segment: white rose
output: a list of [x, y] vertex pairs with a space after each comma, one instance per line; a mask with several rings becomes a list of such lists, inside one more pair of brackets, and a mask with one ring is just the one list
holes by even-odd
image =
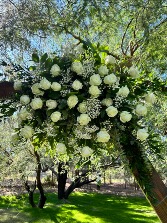
[[121, 122], [126, 123], [124, 122], [129, 122], [131, 120], [132, 116], [129, 112], [125, 111], [123, 111], [122, 113], [121, 111], [120, 118]]
[[107, 114], [109, 117], [113, 117], [117, 115], [118, 111], [117, 108], [116, 108], [113, 106], [109, 106], [106, 110]]
[[148, 93], [145, 97], [145, 101], [150, 104], [154, 104], [156, 101], [156, 95], [155, 97], [154, 93]]
[[53, 112], [50, 117], [53, 122], [55, 122], [59, 121], [61, 117], [61, 113], [57, 111], [55, 112]]
[[77, 110], [81, 113], [86, 113], [87, 111], [87, 109], [86, 102], [83, 102], [79, 104], [77, 109], [79, 109]]
[[111, 98], [107, 98], [103, 99], [101, 103], [102, 103], [102, 105], [109, 107], [110, 106], [114, 103], [113, 102]]
[[117, 93], [118, 96], [127, 97], [130, 91], [129, 90], [127, 86], [123, 87], [121, 87]]
[[31, 89], [33, 94], [38, 95], [42, 95], [45, 93], [38, 88], [40, 88], [40, 84], [38, 83], [36, 83], [32, 85]]
[[59, 75], [61, 70], [60, 71], [60, 67], [56, 64], [54, 64], [51, 69], [50, 72], [52, 75], [52, 77], [55, 77]]
[[36, 98], [32, 99], [32, 100], [30, 104], [30, 106], [31, 106], [33, 110], [41, 109], [43, 105], [43, 103], [41, 99], [39, 98]]
[[73, 95], [69, 97], [67, 101], [67, 103], [70, 109], [74, 107], [75, 107], [78, 102], [78, 97], [75, 95]]
[[34, 131], [32, 127], [28, 126], [24, 126], [21, 130], [20, 128], [20, 133], [23, 137], [28, 139], [31, 138], [34, 133]]
[[139, 115], [143, 116], [147, 114], [147, 108], [141, 104], [138, 104], [136, 107], [136, 114]]
[[86, 146], [82, 148], [81, 151], [81, 155], [84, 157], [88, 157], [92, 155], [93, 151], [90, 147]]
[[97, 86], [92, 85], [92, 86], [89, 87], [89, 92], [93, 98], [94, 97], [97, 98], [100, 94], [101, 92]]
[[107, 55], [109, 56], [106, 56], [105, 60], [105, 64], [115, 64], [116, 63], [116, 59], [111, 55]]
[[108, 133], [105, 129], [102, 129], [101, 131], [97, 133], [97, 141], [100, 142], [104, 142], [104, 143], [109, 141], [110, 139], [110, 135]]
[[22, 88], [22, 82], [21, 81], [17, 81], [15, 82], [14, 83], [14, 90], [21, 90]]
[[83, 46], [82, 42], [81, 44], [77, 45], [74, 49], [76, 53], [82, 54], [85, 50], [83, 47]]
[[99, 74], [95, 74], [90, 77], [90, 81], [89, 84], [91, 85], [98, 86], [102, 83], [102, 79], [101, 79]]
[[41, 80], [39, 84], [40, 86], [40, 88], [44, 89], [42, 90], [47, 90], [51, 87], [51, 83], [45, 78]]
[[66, 153], [66, 149], [67, 149], [65, 145], [66, 144], [61, 143], [57, 143], [56, 148], [57, 153], [63, 154]]
[[49, 99], [49, 100], [46, 101], [46, 105], [48, 108], [48, 110], [53, 109], [57, 107], [57, 102], [54, 100]]
[[149, 135], [147, 129], [142, 128], [144, 129], [139, 129], [137, 132], [137, 139], [141, 140], [142, 141], [146, 140], [146, 139]]
[[89, 114], [82, 114], [78, 117], [77, 118], [77, 122], [81, 125], [87, 125], [91, 120], [89, 116], [87, 115]]
[[11, 142], [15, 144], [18, 143], [19, 137], [17, 133], [12, 133], [11, 136]]
[[18, 114], [19, 119], [24, 120], [26, 120], [29, 116], [30, 118], [30, 113], [25, 109], [21, 109], [19, 113]]
[[129, 71], [128, 71], [130, 76], [133, 78], [138, 78], [139, 76], [139, 72], [137, 68], [133, 66], [131, 67], [130, 67]]
[[61, 85], [57, 82], [53, 82], [51, 86], [52, 90], [55, 91], [60, 91], [61, 89]]
[[104, 81], [104, 83], [110, 85], [114, 84], [117, 80], [117, 78], [114, 74], [110, 74], [110, 75], [105, 76]]
[[72, 85], [72, 87], [75, 91], [76, 90], [82, 89], [83, 86], [81, 82], [77, 80], [75, 80]]
[[27, 95], [22, 95], [20, 98], [20, 102], [25, 105], [29, 104], [30, 100], [29, 96]]
[[74, 62], [73, 62], [71, 66], [71, 70], [75, 72], [79, 75], [81, 75], [84, 71], [83, 66], [81, 62], [76, 61]]
[[104, 77], [103, 76], [107, 75], [109, 71], [105, 65], [101, 65], [98, 69], [98, 73], [100, 74], [100, 76]]

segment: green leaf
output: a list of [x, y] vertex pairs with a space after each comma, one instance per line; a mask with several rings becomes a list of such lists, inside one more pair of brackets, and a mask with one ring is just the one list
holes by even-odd
[[64, 109], [67, 105], [67, 101], [65, 100], [61, 100], [61, 101], [58, 107], [60, 110]]
[[64, 110], [62, 112], [63, 118], [67, 119], [68, 117], [68, 111]]
[[86, 99], [83, 95], [82, 93], [81, 95], [79, 95], [77, 96], [80, 103], [81, 102], [84, 100], [86, 100]]
[[38, 54], [34, 53], [32, 55], [32, 60], [37, 63], [39, 63], [39, 58]]
[[69, 92], [71, 93], [67, 94], [68, 98], [70, 96], [79, 94], [79, 92]]
[[48, 95], [49, 98], [52, 99], [59, 99], [60, 97], [60, 92], [50, 92]]
[[42, 63], [44, 63], [48, 57], [48, 54], [46, 53], [42, 55], [40, 61]]
[[105, 110], [101, 110], [101, 115], [100, 113], [101, 117], [101, 118], [105, 118], [104, 117], [106, 113]]
[[51, 58], [48, 58], [45, 62], [45, 67], [49, 69], [50, 69], [53, 63]]
[[29, 69], [29, 71], [33, 71], [36, 70], [36, 66], [30, 66]]

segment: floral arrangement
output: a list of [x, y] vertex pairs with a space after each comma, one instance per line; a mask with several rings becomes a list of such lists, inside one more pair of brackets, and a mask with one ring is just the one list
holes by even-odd
[[16, 131], [20, 140], [31, 140], [35, 146], [39, 147], [43, 144], [48, 143], [50, 150], [55, 151], [56, 154], [79, 154], [83, 157], [89, 157], [93, 154], [98, 153], [100, 148], [104, 148], [108, 150], [115, 148], [120, 148], [124, 141], [127, 130], [131, 130], [135, 140], [141, 143], [145, 143], [149, 138], [149, 126], [144, 122], [144, 118], [147, 114], [148, 108], [156, 102], [156, 97], [151, 87], [143, 87], [145, 83], [143, 76], [144, 74], [139, 71], [137, 67], [132, 64], [122, 66], [121, 62], [111, 55], [105, 53], [98, 55], [93, 55], [90, 50], [85, 50], [79, 55], [71, 57], [61, 57], [49, 58], [46, 53], [40, 58], [34, 53], [32, 58], [36, 65], [29, 68], [29, 78], [25, 80], [18, 72], [17, 78], [14, 83], [14, 88], [16, 91], [13, 102], [17, 112], [18, 124]]

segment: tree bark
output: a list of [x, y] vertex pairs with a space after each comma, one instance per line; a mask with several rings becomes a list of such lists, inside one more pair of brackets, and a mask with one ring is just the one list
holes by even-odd
[[29, 202], [30, 204], [33, 208], [37, 206], [36, 205], [34, 201], [34, 195], [33, 197], [34, 193], [34, 192], [36, 188], [36, 180], [35, 182], [34, 189], [32, 190], [30, 189], [30, 185], [29, 187], [27, 180], [25, 183], [25, 187], [28, 192], [29, 196]]
[[64, 194], [64, 199], [68, 199], [69, 195], [73, 192], [75, 188], [79, 188], [84, 185], [87, 184], [91, 183], [92, 182], [96, 181], [96, 179], [90, 180], [85, 180], [81, 182], [81, 178], [76, 179], [74, 182], [71, 183], [71, 184], [67, 189]]
[[128, 150], [125, 146], [123, 149], [127, 158], [129, 162], [129, 166], [132, 171], [134, 175], [136, 180], [141, 188], [146, 197], [156, 212], [158, 216], [162, 223], [167, 223], [167, 188], [163, 182], [159, 175], [149, 160], [144, 157], [143, 156], [141, 149], [136, 146], [135, 147], [130, 145], [128, 145]]
[[36, 150], [34, 148], [34, 152], [37, 162], [37, 171], [36, 169], [37, 177], [36, 175], [37, 183], [37, 187], [40, 193], [39, 201], [38, 203], [38, 207], [42, 209], [44, 206], [46, 201], [46, 197], [44, 193], [43, 187], [41, 181], [41, 172], [42, 168], [41, 166], [40, 157]]
[[58, 174], [57, 178], [58, 182], [58, 199], [64, 199], [65, 188], [67, 177], [67, 170], [64, 170], [63, 166], [64, 164], [63, 162], [59, 162], [58, 167]]
[[64, 199], [68, 199], [69, 195], [73, 192], [75, 188], [79, 188], [84, 185], [87, 184], [87, 185], [92, 182], [96, 181], [96, 179], [90, 180], [88, 179], [87, 174], [91, 171], [87, 170], [84, 170], [81, 175], [79, 175], [79, 171], [77, 170], [76, 169], [75, 173], [77, 177], [76, 178], [67, 189], [64, 193]]

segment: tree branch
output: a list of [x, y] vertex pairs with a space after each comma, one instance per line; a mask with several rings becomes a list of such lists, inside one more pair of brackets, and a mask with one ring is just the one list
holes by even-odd
[[82, 182], [78, 183], [79, 184], [75, 187], [78, 188], [86, 184], [88, 184], [92, 182], [96, 181], [96, 178], [92, 180], [86, 180]]
[[127, 31], [129, 28], [134, 18], [132, 18], [128, 24], [123, 35], [121, 43], [121, 49], [123, 54], [126, 55], [126, 53], [123, 48], [125, 38]]

